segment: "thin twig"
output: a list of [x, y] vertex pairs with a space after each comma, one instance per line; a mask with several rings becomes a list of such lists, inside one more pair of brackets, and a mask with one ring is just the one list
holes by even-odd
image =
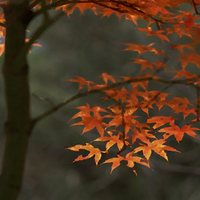
[[51, 108], [55, 106], [55, 105], [51, 100], [47, 98], [43, 98], [34, 93], [32, 95], [36, 98], [42, 101], [44, 101], [48, 103]]

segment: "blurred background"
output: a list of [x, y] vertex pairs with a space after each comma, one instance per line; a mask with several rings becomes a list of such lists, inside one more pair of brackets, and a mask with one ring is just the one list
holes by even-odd
[[[96, 130], [81, 135], [83, 127], [79, 126], [70, 127], [67, 121], [78, 111], [71, 108], [83, 105], [87, 102], [92, 106], [98, 103], [101, 96], [97, 94], [76, 100], [37, 124], [31, 137], [26, 166], [23, 188], [19, 200], [119, 200], [123, 199], [142, 200], [198, 200], [200, 196], [200, 142], [186, 135], [179, 145], [173, 141], [169, 144], [185, 154], [169, 153], [170, 164], [162, 158], [154, 154], [150, 164], [153, 171], [140, 165], [136, 165], [138, 177], [123, 163], [110, 175], [111, 164], [106, 164], [96, 168], [93, 158], [81, 162], [71, 163], [79, 154], [65, 149], [64, 148], [78, 144], [84, 144], [94, 139], [97, 134]], [[109, 19], [94, 15], [92, 11], [87, 11], [82, 16], [77, 9], [69, 18], [65, 16], [45, 32], [38, 42], [42, 47], [34, 47], [29, 55], [31, 92], [32, 112], [33, 117], [38, 115], [49, 109], [51, 105], [45, 101], [40, 100], [37, 96], [44, 98], [54, 104], [64, 101], [77, 93], [78, 84], [66, 81], [65, 80], [74, 78], [74, 75], [83, 77], [88, 80], [97, 82], [100, 75], [105, 72], [113, 76], [138, 76], [141, 66], [130, 63], [137, 54], [136, 52], [120, 51], [126, 47], [121, 43], [131, 43], [148, 44], [155, 41], [158, 48], [162, 47], [172, 57], [166, 62], [171, 69], [179, 69], [180, 65], [177, 61], [179, 55], [177, 51], [170, 50], [167, 41], [164, 45], [157, 37], [147, 37], [144, 32], [139, 32], [134, 24], [123, 17], [120, 21], [114, 14]], [[5, 104], [4, 100], [2, 76], [0, 76], [0, 157], [2, 161], [5, 138], [3, 132], [3, 123], [5, 119]], [[194, 91], [190, 90], [183, 86], [176, 86], [167, 91], [174, 93], [178, 96], [185, 96], [191, 99], [195, 98]], [[185, 43], [190, 40], [184, 36], [181, 40], [176, 34], [171, 34], [170, 39], [175, 43]], [[30, 26], [29, 31], [34, 30], [41, 22], [41, 18], [37, 18]], [[155, 59], [155, 55], [147, 53], [142, 55], [151, 62]], [[146, 21], [138, 20], [139, 27], [145, 27]], [[154, 84], [151, 89], [156, 90], [162, 87]], [[170, 75], [162, 73], [161, 76], [169, 79]], [[2, 63], [2, 56], [0, 62]]]

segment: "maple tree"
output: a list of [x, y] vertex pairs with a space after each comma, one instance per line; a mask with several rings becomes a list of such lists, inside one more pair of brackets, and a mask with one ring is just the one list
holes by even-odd
[[[70, 121], [80, 117], [82, 120], [71, 125], [84, 125], [83, 133], [96, 129], [99, 134], [98, 138], [84, 145], [76, 145], [67, 149], [74, 151], [85, 150], [89, 152], [87, 156], [79, 155], [74, 161], [80, 161], [94, 157], [95, 163], [98, 166], [103, 154], [107, 155], [114, 145], [118, 148], [114, 156], [105, 160], [100, 164], [112, 163], [111, 172], [120, 165], [122, 161], [126, 161], [128, 167], [136, 173], [133, 164], [138, 163], [150, 168], [150, 159], [153, 151], [168, 161], [167, 151], [181, 152], [165, 143], [173, 136], [178, 143], [183, 139], [184, 133], [197, 139], [196, 131], [200, 130], [197, 126], [199, 121], [200, 103], [200, 75], [191, 72], [187, 64], [192, 63], [198, 72], [200, 57], [196, 51], [200, 38], [199, 15], [198, 7], [200, 0], [167, 0], [163, 1], [147, 0], [142, 1], [136, 0], [79, 0], [10, 0], [6, 1], [0, 0], [2, 10], [0, 17], [0, 27], [1, 37], [5, 38], [5, 44], [0, 44], [0, 54], [5, 58], [2, 68], [4, 81], [6, 101], [7, 117], [5, 124], [6, 143], [0, 182], [0, 199], [12, 200], [17, 199], [21, 188], [27, 149], [30, 136], [33, 129], [38, 122], [76, 99], [95, 93], [103, 93], [103, 101], [109, 101], [110, 105], [104, 108], [100, 105], [91, 106], [87, 104], [76, 108], [80, 111], [72, 117]], [[55, 106], [32, 120], [30, 112], [28, 71], [29, 67], [27, 56], [32, 45], [38, 45], [37, 40], [51, 25], [63, 16], [72, 14], [76, 8], [82, 13], [89, 8], [96, 14], [105, 17], [116, 14], [119, 19], [123, 16], [135, 24], [138, 30], [146, 33], [146, 36], [157, 36], [164, 46], [168, 42], [170, 50], [175, 50], [179, 52], [180, 57], [176, 58], [181, 64], [181, 69], [170, 69], [166, 62], [170, 59], [165, 49], [153, 42], [148, 45], [125, 43], [124, 51], [135, 51], [139, 53], [132, 62], [141, 66], [140, 75], [127, 77], [123, 76], [117, 77], [103, 73], [99, 78], [103, 79], [103, 84], [90, 81], [78, 76], [67, 81], [79, 83], [78, 93], [69, 99]], [[192, 101], [185, 97], [181, 97], [168, 93], [167, 89], [178, 84], [193, 88], [196, 92], [196, 98]], [[43, 22], [30, 37], [26, 39], [27, 26], [39, 15], [43, 15]], [[175, 32], [179, 38], [188, 37], [190, 42], [182, 44], [175, 44], [169, 37]], [[149, 62], [146, 58], [140, 56], [146, 52], [156, 55], [157, 61]], [[163, 89], [155, 91], [149, 90], [149, 86], [152, 82], [161, 84]], [[146, 116], [144, 123], [136, 113], [140, 109]], [[138, 22], [140, 18], [148, 23], [145, 28], [139, 27]], [[102, 150], [95, 146], [95, 142], [103, 142], [106, 147]], [[190, 11], [184, 11], [181, 7], [184, 3], [191, 6]], [[162, 78], [162, 71], [172, 75], [171, 79]], [[168, 107], [168, 115], [162, 116], [162, 109]], [[52, 17], [49, 13], [50, 9], [55, 9], [56, 15]], [[157, 116], [152, 116], [150, 111], [153, 109], [157, 112]], [[179, 126], [177, 122], [182, 120], [183, 127]], [[131, 89], [125, 89], [127, 84], [131, 85]]]

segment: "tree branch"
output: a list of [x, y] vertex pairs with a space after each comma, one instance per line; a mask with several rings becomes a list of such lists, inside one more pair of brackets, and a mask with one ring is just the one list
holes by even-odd
[[44, 13], [43, 11], [45, 21], [46, 23], [47, 21], [47, 24], [50, 19], [48, 12], [49, 11], [45, 9], [46, 5], [46, 0], [42, 0], [41, 5], [42, 6], [42, 10], [44, 10]]
[[28, 8], [32, 9], [33, 8], [40, 3], [41, 3], [42, 0], [36, 0], [28, 6], [30, 7]]
[[20, 58], [22, 57], [26, 54], [27, 54], [33, 43], [48, 29], [51, 25], [57, 21], [66, 14], [63, 12], [61, 12], [59, 13], [54, 17], [50, 19], [49, 20], [44, 22], [34, 33], [29, 41], [30, 42], [27, 42], [23, 49], [22, 49], [20, 53], [19, 51], [19, 55], [14, 62], [19, 64], [15, 66], [22, 66], [20, 65], [23, 59]]
[[[47, 14], [45, 20], [43, 23], [34, 33], [29, 41], [19, 53], [19, 54], [14, 62], [17, 65], [15, 66], [20, 66], [24, 64], [23, 61], [22, 57], [27, 54], [30, 48], [35, 41], [49, 28], [52, 24], [56, 22], [67, 13], [63, 12], [59, 12], [57, 15], [52, 18], [48, 18]], [[74, 0], [73, 3], [71, 1], [71, 5], [70, 5], [65, 9], [67, 10], [65, 11], [70, 10], [76, 5], [77, 0]], [[42, 14], [46, 15], [44, 14], [48, 11], [46, 10], [45, 10], [42, 5], [42, 7], [43, 9], [39, 9], [42, 10]], [[35, 13], [34, 12], [34, 17], [36, 17]]]
[[[33, 119], [32, 120], [32, 125], [34, 126], [36, 123], [45, 118], [51, 114], [55, 112], [64, 106], [79, 98], [87, 96], [91, 94], [94, 94], [104, 92], [104, 90], [108, 90], [116, 87], [125, 85], [131, 83], [136, 82], [149, 81], [153, 81], [161, 83], [173, 85], [178, 84], [187, 85], [188, 87], [188, 81], [190, 81], [193, 79], [187, 79], [179, 80], [169, 81], [162, 79], [155, 78], [155, 79], [151, 77], [146, 77], [148, 78], [133, 78], [129, 80], [119, 82], [99, 89], [95, 89], [77, 94], [73, 96], [65, 101], [58, 104], [44, 113]], [[190, 86], [195, 88], [196, 89], [200, 89], [200, 86], [195, 85], [192, 83], [191, 82]]]
[[24, 53], [27, 53], [33, 43], [48, 29], [53, 23], [57, 22], [60, 18], [64, 16], [66, 14], [63, 12], [58, 13], [55, 17], [54, 17], [48, 20], [48, 22], [43, 23], [35, 32], [29, 41], [26, 45], [26, 46], [23, 50]]
[[76, 0], [72, 1], [66, 0], [59, 0], [61, 1], [57, 1], [50, 4], [46, 6], [44, 6], [46, 7], [35, 12], [35, 16], [37, 16], [43, 13], [45, 8], [45, 10], [49, 10], [57, 7], [66, 5], [76, 3], [89, 3], [104, 2], [111, 2], [111, 0], [99, 0], [95, 1], [89, 0], [78, 1]]
[[160, 23], [167, 24], [164, 21], [157, 19], [152, 16], [145, 13], [145, 12], [140, 9], [138, 9], [136, 4], [134, 3], [130, 3], [126, 1], [110, 0], [91, 0], [73, 1], [65, 0], [62, 0], [51, 3], [38, 11], [35, 12], [35, 16], [37, 16], [43, 13], [45, 9], [46, 10], [50, 10], [50, 9], [69, 4], [78, 3], [93, 3], [102, 7], [108, 8], [115, 11], [121, 13], [125, 13], [129, 12], [125, 10], [121, 10], [117, 7], [115, 7], [108, 5], [102, 3], [116, 3], [116, 4], [124, 6], [126, 8], [132, 9], [133, 10], [143, 15], [145, 15], [155, 21]]

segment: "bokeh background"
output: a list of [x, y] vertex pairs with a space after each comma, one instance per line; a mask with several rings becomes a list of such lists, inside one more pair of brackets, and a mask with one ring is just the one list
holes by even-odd
[[[87, 102], [92, 106], [98, 102], [101, 96], [97, 94], [74, 101], [42, 121], [38, 123], [31, 137], [27, 158], [23, 187], [19, 200], [119, 200], [123, 199], [142, 200], [198, 200], [200, 196], [200, 141], [185, 136], [179, 145], [174, 140], [169, 143], [185, 154], [169, 153], [170, 164], [162, 158], [154, 154], [151, 163], [153, 171], [140, 165], [136, 165], [138, 177], [124, 163], [110, 174], [111, 165], [106, 164], [96, 168], [93, 158], [81, 162], [71, 163], [79, 154], [65, 149], [67, 147], [91, 141], [97, 134], [96, 130], [81, 135], [83, 127], [79, 126], [70, 127], [67, 122], [77, 111], [71, 108], [82, 105]], [[30, 71], [30, 76], [32, 112], [33, 117], [38, 115], [50, 108], [51, 104], [56, 104], [69, 98], [77, 93], [78, 84], [66, 81], [65, 80], [80, 76], [92, 81], [99, 81], [98, 77], [104, 72], [114, 76], [138, 76], [141, 66], [130, 63], [137, 54], [136, 52], [120, 51], [126, 47], [121, 43], [131, 43], [148, 44], [155, 41], [157, 46], [165, 49], [171, 57], [167, 62], [171, 69], [179, 69], [180, 63], [176, 61], [179, 55], [177, 51], [170, 50], [167, 41], [164, 45], [157, 37], [146, 37], [145, 33], [139, 32], [134, 24], [124, 18], [120, 20], [113, 14], [109, 19], [94, 15], [93, 11], [87, 11], [82, 16], [77, 9], [69, 18], [65, 16], [45, 32], [38, 42], [42, 47], [34, 47], [29, 55]], [[2, 76], [0, 76], [0, 157], [2, 161], [5, 137], [3, 133], [3, 123], [6, 118]], [[187, 96], [190, 100], [195, 98], [194, 91], [182, 86], [176, 86], [168, 90], [180, 96]], [[175, 43], [184, 43], [190, 40], [184, 36], [181, 40], [176, 34], [171, 34], [170, 39]], [[33, 31], [41, 22], [42, 18], [38, 18], [30, 26], [28, 30]], [[150, 61], [154, 60], [155, 56], [149, 53], [142, 55]], [[139, 27], [145, 27], [146, 21], [138, 20]], [[154, 90], [163, 88], [157, 84], [151, 86]], [[170, 79], [170, 75], [162, 73], [163, 77]], [[37, 96], [47, 99], [47, 101], [40, 100]], [[182, 9], [189, 9], [186, 4]], [[0, 62], [2, 63], [2, 56]]]

